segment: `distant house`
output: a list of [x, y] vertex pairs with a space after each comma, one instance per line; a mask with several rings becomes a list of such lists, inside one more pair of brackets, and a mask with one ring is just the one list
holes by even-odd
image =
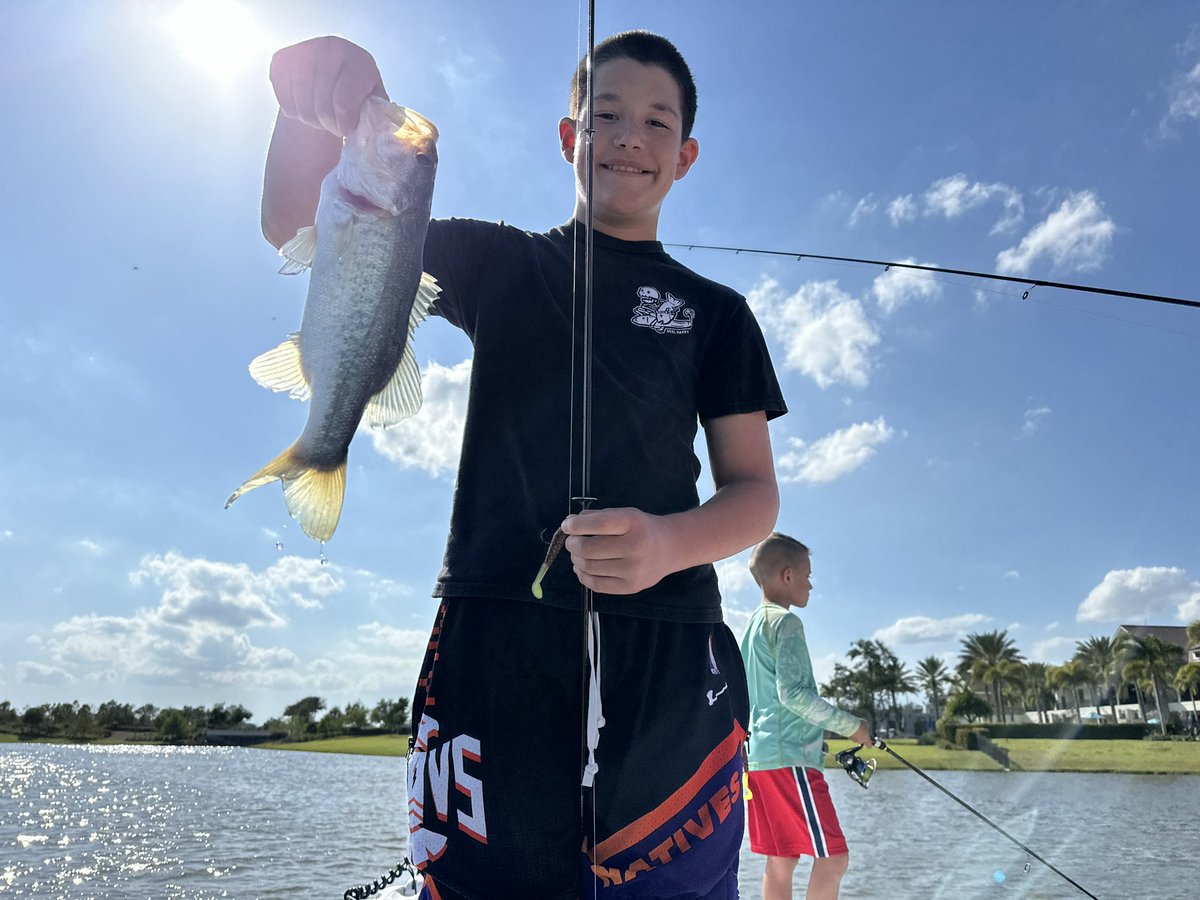
[[1189, 645], [1186, 626], [1153, 625], [1119, 625], [1114, 635], [1114, 640], [1118, 639], [1124, 634], [1140, 639], [1152, 636], [1162, 641], [1179, 647], [1186, 652], [1186, 662], [1200, 662], [1200, 645]]

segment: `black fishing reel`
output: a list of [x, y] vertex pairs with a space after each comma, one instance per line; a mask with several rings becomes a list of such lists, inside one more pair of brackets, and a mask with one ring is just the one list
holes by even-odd
[[869, 782], [876, 768], [876, 762], [874, 758], [865, 760], [857, 756], [863, 745], [858, 745], [841, 751], [834, 756], [836, 761], [854, 781], [865, 789]]

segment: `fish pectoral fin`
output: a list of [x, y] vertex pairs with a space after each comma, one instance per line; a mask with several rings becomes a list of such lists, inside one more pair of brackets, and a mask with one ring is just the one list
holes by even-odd
[[317, 243], [315, 226], [307, 226], [299, 229], [294, 236], [279, 249], [279, 255], [288, 259], [279, 270], [279, 274], [298, 274], [311, 266], [316, 254]]
[[386, 386], [369, 400], [366, 409], [368, 422], [372, 428], [386, 428], [414, 415], [419, 411], [423, 401], [420, 374], [413, 347], [413, 336], [417, 328], [429, 316], [431, 306], [440, 294], [440, 290], [435, 279], [426, 273], [422, 273], [409, 318], [405, 350], [395, 372]]
[[249, 365], [249, 372], [256, 382], [264, 387], [277, 392], [287, 391], [291, 397], [304, 401], [310, 399], [311, 393], [310, 387], [303, 372], [300, 348], [300, 333], [295, 332], [279, 345], [255, 358]]
[[410, 336], [401, 359], [392, 377], [382, 390], [371, 397], [365, 410], [368, 422], [372, 428], [390, 427], [416, 414], [422, 405], [422, 392], [419, 369], [411, 342], [411, 326]]
[[344, 458], [338, 467], [328, 470], [314, 468], [298, 458], [293, 445], [252, 476], [231, 495], [225, 505], [226, 509], [244, 493], [276, 480], [282, 481], [287, 510], [298, 522], [305, 533], [314, 539], [323, 542], [330, 540], [338, 524], [344, 497], [346, 466]]

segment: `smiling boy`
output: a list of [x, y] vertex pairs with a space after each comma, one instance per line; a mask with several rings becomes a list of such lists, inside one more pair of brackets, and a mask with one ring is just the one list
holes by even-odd
[[[541, 235], [495, 223], [458, 219], [431, 221], [424, 264], [442, 287], [434, 312], [464, 330], [474, 347], [471, 387], [447, 548], [434, 594], [442, 598], [414, 700], [414, 750], [409, 767], [410, 855], [427, 876], [425, 896], [446, 898], [571, 898], [579, 896], [733, 898], [742, 832], [741, 753], [749, 710], [737, 643], [723, 622], [713, 561], [732, 555], [769, 533], [779, 506], [766, 420], [786, 411], [761, 333], [741, 295], [691, 272], [667, 255], [656, 237], [662, 202], [697, 159], [694, 84], [685, 62], [671, 42], [646, 32], [626, 32], [598, 44], [594, 56], [594, 280], [591, 487], [595, 508], [568, 516], [572, 447], [573, 298], [587, 212], [582, 141], [587, 85], [582, 61], [572, 81], [570, 114], [558, 123], [562, 156], [575, 167], [574, 220]], [[367, 95], [386, 95], [376, 66], [366, 50], [327, 36], [280, 50], [272, 61], [272, 80], [280, 106], [264, 182], [263, 229], [276, 247], [313, 220], [318, 187]], [[555, 565], [544, 580], [544, 599], [534, 602], [529, 587], [551, 533], [561, 522], [572, 565]], [[581, 584], [595, 592], [593, 676], [582, 679]], [[696, 488], [701, 466], [692, 450], [698, 424], [703, 426], [715, 491], [702, 505]], [[580, 791], [587, 763], [595, 784]]]

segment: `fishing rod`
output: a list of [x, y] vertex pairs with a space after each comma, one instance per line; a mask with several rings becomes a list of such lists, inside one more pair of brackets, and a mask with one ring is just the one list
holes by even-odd
[[[1042, 863], [1092, 900], [1099, 900], [1094, 895], [1033, 850], [1010, 834], [889, 747], [880, 737], [874, 737], [873, 746], [886, 752], [941, 791], [1023, 850], [1028, 854]], [[839, 752], [834, 756], [837, 762], [855, 782], [866, 788], [876, 767], [875, 759], [865, 760], [857, 755], [864, 745], [859, 745]]]
[[1177, 305], [1200, 309], [1200, 301], [1169, 296], [1091, 286], [1033, 278], [1025, 278], [975, 271], [948, 268], [914, 263], [876, 260], [787, 251], [696, 244], [666, 243], [666, 247], [719, 251], [726, 252], [789, 257], [801, 261], [805, 259], [842, 262], [882, 267], [886, 270], [892, 268], [902, 268], [1012, 283], [1024, 286], [1023, 299], [1028, 299], [1029, 293], [1037, 287], [1043, 287]]

